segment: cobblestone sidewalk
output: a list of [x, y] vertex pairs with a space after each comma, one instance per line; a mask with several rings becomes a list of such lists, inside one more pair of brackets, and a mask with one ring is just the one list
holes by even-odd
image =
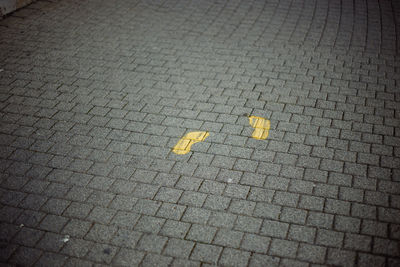
[[[254, 0], [40, 0], [0, 20], [0, 260], [6, 266], [137, 266], [400, 266], [400, 60], [400, 1]], [[175, 154], [172, 149], [184, 135], [194, 131], [208, 132], [185, 154]], [[271, 123], [258, 129], [269, 130], [267, 138], [252, 139], [253, 128], [248, 116], [263, 117]]]

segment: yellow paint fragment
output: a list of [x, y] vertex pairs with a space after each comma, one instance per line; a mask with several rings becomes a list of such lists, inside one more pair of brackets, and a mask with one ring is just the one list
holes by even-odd
[[254, 128], [254, 130], [252, 134], [252, 138], [262, 140], [267, 138], [269, 133], [270, 125], [270, 121], [264, 118], [255, 116], [251, 116], [249, 117], [249, 121], [250, 125]]
[[208, 132], [200, 131], [197, 132], [190, 132], [183, 136], [174, 147], [172, 151], [177, 154], [187, 154], [190, 150], [192, 145], [196, 143], [204, 141], [209, 135], [210, 134]]

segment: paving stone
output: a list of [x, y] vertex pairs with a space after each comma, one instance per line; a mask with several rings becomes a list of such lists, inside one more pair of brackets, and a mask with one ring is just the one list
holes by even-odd
[[[399, 253], [397, 247], [397, 242], [392, 240], [385, 239], [379, 238], [374, 238], [373, 251], [374, 253], [388, 255], [395, 257], [399, 257]], [[365, 245], [363, 248], [363, 249], [368, 250], [367, 246]], [[370, 243], [367, 244], [370, 245]]]
[[302, 226], [292, 224], [290, 227], [289, 232], [288, 238], [291, 240], [300, 241], [308, 243], [313, 243], [315, 238], [316, 233], [316, 229], [315, 228]]
[[316, 212], [309, 212], [308, 214], [307, 221], [307, 225], [319, 227], [327, 229], [331, 229], [333, 226], [333, 221], [334, 217], [333, 215]]
[[280, 258], [279, 257], [264, 255], [266, 254], [261, 254], [253, 253], [251, 258], [250, 261], [249, 266], [279, 266], [279, 262]]
[[68, 221], [68, 219], [64, 217], [60, 216], [52, 215], [49, 214], [43, 219], [39, 226], [39, 228], [43, 230], [55, 232], [59, 233]]
[[147, 233], [152, 233], [156, 234], [159, 232], [165, 221], [165, 219], [149, 216], [144, 215], [140, 217], [140, 218], [136, 225], [135, 224], [134, 230]]
[[342, 231], [348, 232], [357, 233], [360, 229], [361, 220], [356, 218], [344, 216], [336, 216], [335, 221], [335, 229]]
[[185, 222], [194, 223], [198, 223], [205, 224], [207, 221], [211, 213], [209, 210], [202, 209], [198, 208], [194, 208], [188, 207], [182, 218], [183, 221]]
[[221, 253], [222, 249], [222, 247], [212, 245], [197, 243], [192, 253], [190, 258], [194, 260], [200, 261], [212, 264], [216, 264]]
[[230, 213], [220, 212], [212, 212], [209, 219], [208, 224], [210, 224], [212, 226], [226, 228], [233, 228], [235, 222], [238, 216]]
[[189, 230], [191, 224], [178, 221], [171, 220], [167, 220], [164, 224], [160, 232], [160, 234], [171, 237], [182, 238], [184, 237]]
[[356, 234], [346, 233], [345, 237], [344, 246], [345, 248], [350, 249], [356, 250], [365, 251], [367, 252], [371, 250], [371, 246], [372, 238], [368, 236]]
[[[14, 243], [26, 246], [33, 246], [42, 238], [45, 233], [45, 232], [38, 230], [25, 227], [19, 232], [18, 233], [13, 239]], [[11, 239], [11, 235], [7, 238]]]
[[79, 238], [83, 238], [88, 232], [91, 226], [91, 222], [75, 219], [73, 219], [68, 222], [68, 223], [63, 229], [61, 233], [65, 235], [68, 235], [72, 237]]
[[90, 249], [94, 244], [93, 242], [87, 241], [82, 239], [78, 239], [72, 238], [64, 247], [62, 250], [62, 253], [74, 257], [82, 258], [83, 257], [88, 253]]
[[117, 253], [113, 260], [113, 264], [115, 264], [119, 266], [138, 266], [144, 257], [144, 253], [142, 252], [130, 249], [125, 249], [123, 248]]
[[117, 251], [117, 248], [109, 245], [103, 244], [94, 243], [86, 257], [89, 260], [105, 264], [110, 264]]
[[241, 245], [241, 248], [249, 251], [261, 253], [266, 253], [270, 244], [271, 238], [253, 234], [245, 234], [244, 237], [243, 241]]
[[243, 233], [238, 231], [234, 231], [225, 229], [222, 229], [217, 232], [213, 242], [215, 245], [219, 245], [225, 247], [229, 247], [238, 248], [240, 244], [243, 237]]
[[293, 258], [296, 256], [296, 252], [298, 248], [299, 244], [296, 242], [279, 239], [272, 239], [271, 246], [269, 252], [269, 254], [276, 256], [286, 257]]
[[151, 234], [144, 234], [138, 244], [137, 248], [142, 251], [157, 253], [161, 253], [165, 243], [167, 242], [167, 238]]
[[322, 229], [318, 229], [317, 234], [316, 242], [317, 244], [331, 247], [335, 247], [340, 248], [343, 246], [344, 234], [343, 232], [340, 232]]
[[37, 263], [40, 266], [63, 266], [65, 261], [69, 258], [67, 256], [53, 253], [46, 253], [42, 255]]
[[272, 237], [284, 238], [287, 234], [289, 229], [289, 225], [288, 223], [284, 223], [277, 221], [268, 220], [264, 220], [261, 230], [261, 234]]
[[42, 253], [40, 250], [32, 248], [21, 246], [15, 251], [15, 252], [9, 261], [11, 263], [23, 265], [27, 266], [32, 264], [32, 262], [36, 262], [38, 260]]
[[299, 247], [298, 257], [300, 260], [309, 261], [315, 263], [320, 263], [322, 264], [325, 260], [326, 251], [327, 249], [323, 247], [307, 244], [300, 244]]
[[217, 230], [215, 227], [205, 226], [203, 225], [193, 224], [189, 231], [189, 232], [186, 237], [189, 240], [206, 243], [211, 243]]
[[193, 248], [195, 243], [194, 242], [178, 239], [169, 239], [165, 249], [164, 250], [164, 254], [172, 257], [185, 258], [185, 259], [189, 258], [189, 256]]
[[221, 210], [221, 211], [225, 210], [229, 207], [231, 200], [231, 198], [222, 196], [214, 195], [209, 195], [206, 200], [204, 204], [204, 207], [209, 209], [216, 210]]
[[385, 258], [380, 256], [375, 255], [371, 255], [363, 253], [360, 253], [357, 258], [357, 262], [358, 261], [360, 265], [368, 265], [370, 264], [376, 266], [385, 266]]
[[224, 248], [221, 257], [219, 261], [219, 264], [226, 266], [247, 266], [250, 257], [250, 253], [248, 252], [235, 249], [228, 248]]
[[254, 209], [255, 209], [256, 203], [251, 201], [243, 200], [237, 200], [233, 199], [229, 208], [229, 211], [236, 214], [249, 215], [251, 215], [252, 214]]
[[87, 218], [92, 221], [105, 224], [108, 224], [116, 213], [116, 211], [112, 209], [109, 209], [101, 207], [95, 207], [90, 213]]
[[[398, 36], [394, 18], [398, 17], [399, 6], [396, 1], [354, 1], [330, 2], [246, 1], [219, 3], [201, 0], [190, 3], [183, 1], [123, 1], [105, 6], [95, 1], [35, 2], [28, 7], [15, 11], [1, 21], [2, 30], [0, 78], [0, 165], [1, 239], [8, 244], [0, 253], [1, 261], [12, 265], [81, 266], [97, 265], [150, 266], [315, 266], [400, 265], [397, 245], [400, 219], [400, 164], [398, 104]], [[191, 152], [185, 155], [174, 154], [171, 149], [186, 132], [208, 130], [209, 138], [191, 147]], [[266, 140], [251, 139], [254, 129], [247, 118], [252, 115], [269, 119], [271, 124]], [[59, 39], [69, 34], [72, 26], [75, 34], [73, 38]], [[64, 235], [70, 235], [68, 243], [59, 242]], [[31, 28], [33, 19], [43, 27]], [[52, 32], [45, 31], [46, 25], [52, 25]]]

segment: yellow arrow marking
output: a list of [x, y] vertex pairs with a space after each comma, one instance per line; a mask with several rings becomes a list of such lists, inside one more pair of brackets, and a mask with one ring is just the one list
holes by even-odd
[[199, 142], [203, 141], [209, 136], [209, 132], [200, 131], [198, 132], [190, 132], [183, 136], [174, 147], [172, 151], [177, 154], [187, 154], [190, 150], [192, 145]]
[[252, 138], [262, 140], [267, 138], [269, 133], [270, 125], [270, 121], [261, 117], [251, 116], [249, 117], [249, 121], [250, 125], [254, 128], [254, 130], [252, 134]]

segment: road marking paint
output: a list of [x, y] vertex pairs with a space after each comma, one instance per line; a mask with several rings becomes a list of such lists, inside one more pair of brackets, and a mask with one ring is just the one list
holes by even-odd
[[255, 116], [249, 116], [249, 121], [250, 125], [254, 128], [254, 130], [252, 134], [252, 138], [260, 140], [263, 140], [267, 138], [269, 133], [270, 125], [270, 121], [264, 118]]
[[183, 136], [174, 147], [172, 151], [177, 154], [186, 154], [191, 151], [190, 150], [192, 145], [196, 143], [204, 141], [209, 135], [209, 133], [204, 131], [200, 131], [196, 132], [190, 132]]

